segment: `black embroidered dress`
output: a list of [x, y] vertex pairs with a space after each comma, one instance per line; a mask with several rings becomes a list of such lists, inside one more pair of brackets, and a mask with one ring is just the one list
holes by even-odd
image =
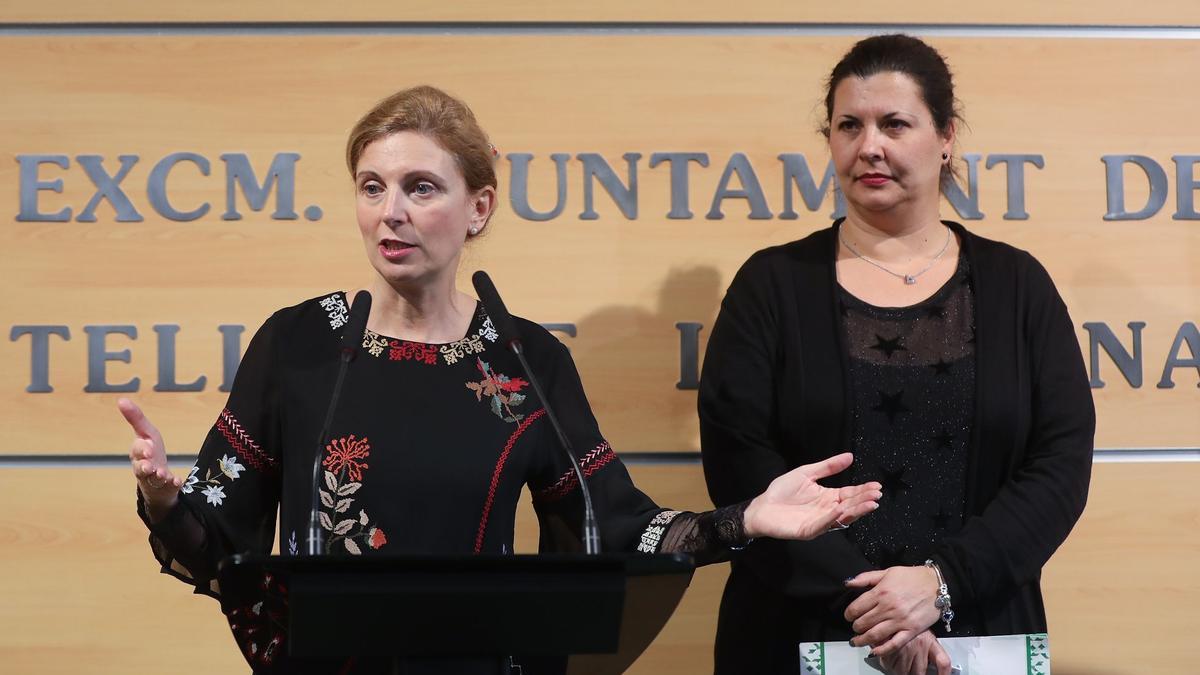
[[[323, 458], [320, 521], [326, 535], [324, 552], [338, 555], [511, 553], [513, 549], [515, 511], [522, 486], [529, 485], [541, 528], [542, 550], [573, 550], [578, 534], [582, 505], [575, 476], [518, 361], [499, 344], [494, 326], [480, 305], [465, 338], [449, 344], [422, 344], [365, 332], [359, 357], [351, 362]], [[333, 387], [349, 304], [340, 292], [279, 311], [267, 320], [248, 345], [227, 404], [207, 437], [176, 506], [158, 523], [150, 524], [139, 494], [139, 512], [151, 530], [150, 543], [164, 571], [196, 585], [196, 592], [221, 597], [215, 579], [217, 562], [234, 552], [270, 552], [278, 510], [282, 554], [301, 554], [310, 512], [313, 453]], [[655, 552], [667, 546], [696, 554], [700, 564], [721, 558], [729, 548], [712, 536], [713, 512], [699, 517], [662, 509], [639, 490], [600, 433], [567, 349], [540, 326], [517, 318], [528, 356], [570, 437], [592, 491], [604, 550]], [[284, 611], [265, 606], [222, 607], [248, 660], [255, 668], [285, 665]], [[733, 536], [741, 535], [738, 509]]]

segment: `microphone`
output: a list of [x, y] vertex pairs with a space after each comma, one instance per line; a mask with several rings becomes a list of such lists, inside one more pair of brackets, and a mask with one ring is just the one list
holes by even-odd
[[589, 489], [570, 442], [541, 387], [539, 382], [524, 356], [524, 349], [515, 322], [505, 306], [488, 274], [481, 270], [473, 274], [472, 283], [503, 344], [517, 357], [527, 377], [546, 411], [546, 415], [555, 431], [561, 446], [566, 453], [579, 483], [584, 505], [583, 537], [584, 549], [587, 554], [598, 554], [600, 550], [598, 529]]
[[370, 311], [372, 298], [367, 290], [360, 290], [355, 297], [342, 336], [339, 367], [330, 402], [318, 440], [317, 451], [313, 462], [312, 481], [312, 504], [309, 525], [307, 554], [311, 556], [320, 554], [323, 535], [319, 522], [320, 506], [319, 492], [321, 483], [321, 470], [323, 453], [349, 364], [355, 357], [360, 349]]

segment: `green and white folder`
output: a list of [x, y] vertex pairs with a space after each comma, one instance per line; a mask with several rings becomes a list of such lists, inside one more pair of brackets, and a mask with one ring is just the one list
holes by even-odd
[[[980, 637], [945, 638], [938, 640], [962, 675], [1047, 675], [1051, 674], [1048, 636], [1044, 633]], [[868, 657], [869, 647], [852, 647], [846, 642], [800, 643], [801, 675], [876, 675], [883, 671]]]

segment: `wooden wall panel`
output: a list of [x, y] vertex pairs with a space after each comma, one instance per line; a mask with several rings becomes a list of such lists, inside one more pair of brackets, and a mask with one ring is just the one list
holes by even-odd
[[[30, 469], [0, 468], [0, 548], [4, 551], [0, 590], [0, 662], [12, 673], [157, 675], [186, 663], [214, 672], [246, 672], [214, 600], [191, 596], [184, 585], [158, 573], [133, 510], [133, 485], [125, 469]], [[1200, 478], [1200, 464], [1101, 464], [1095, 468], [1090, 504], [1078, 527], [1045, 569], [1044, 582], [1051, 629], [1054, 672], [1059, 675], [1127, 675], [1192, 673], [1188, 637], [1200, 629], [1200, 587], [1193, 573], [1200, 565], [1200, 513], [1192, 487]], [[717, 607], [727, 570], [720, 565], [699, 570], [680, 608], [657, 641], [630, 672], [643, 675], [692, 675], [709, 671]], [[698, 465], [652, 466], [636, 465], [630, 470], [639, 485], [661, 503], [694, 510], [708, 507]], [[531, 509], [521, 509], [518, 549], [528, 551], [537, 547]]]
[[[486, 239], [469, 248], [462, 270], [488, 267], [515, 312], [541, 322], [575, 322], [579, 336], [564, 339], [573, 351], [600, 421], [617, 448], [640, 451], [696, 450], [694, 392], [674, 388], [680, 377], [678, 320], [703, 322], [702, 344], [732, 273], [753, 250], [803, 236], [826, 223], [832, 200], [810, 214], [796, 195], [799, 220], [782, 220], [784, 175], [778, 154], [798, 151], [819, 174], [828, 158], [818, 134], [822, 76], [852, 39], [823, 37], [651, 36], [278, 37], [250, 36], [11, 38], [0, 39], [0, 59], [37, 65], [0, 73], [0, 119], [10, 131], [0, 141], [0, 190], [3, 301], [7, 325], [66, 325], [72, 340], [50, 339], [50, 394], [30, 394], [31, 338], [0, 342], [0, 451], [10, 453], [120, 452], [127, 440], [109, 394], [86, 394], [88, 325], [135, 325], [139, 339], [110, 336], [108, 350], [131, 350], [131, 363], [109, 362], [111, 383], [141, 377], [140, 399], [179, 452], [192, 451], [221, 405], [221, 324], [245, 324], [242, 344], [273, 309], [368, 279], [352, 220], [352, 193], [341, 158], [345, 132], [374, 100], [400, 87], [432, 81], [470, 101], [501, 151], [502, 206]], [[962, 153], [1040, 153], [1046, 167], [1025, 171], [1027, 220], [1007, 220], [1005, 168], [979, 169], [979, 207], [986, 217], [968, 227], [1034, 252], [1055, 278], [1076, 322], [1106, 321], [1127, 347], [1133, 342], [1125, 323], [1143, 320], [1144, 385], [1133, 389], [1102, 354], [1098, 444], [1107, 447], [1195, 447], [1200, 434], [1198, 367], [1175, 369], [1173, 390], [1155, 388], [1179, 328], [1200, 318], [1200, 230], [1190, 220], [1172, 220], [1177, 194], [1172, 156], [1200, 153], [1200, 142], [1186, 88], [1200, 54], [1196, 41], [937, 39], [953, 65], [970, 127], [959, 136]], [[532, 153], [529, 203], [543, 211], [555, 202], [551, 153], [597, 152], [624, 177], [623, 153], [638, 153], [638, 218], [626, 220], [602, 188], [596, 188], [597, 220], [584, 220], [580, 161], [568, 161], [567, 198], [561, 217], [543, 222], [523, 220], [508, 201], [511, 155]], [[122, 184], [145, 221], [117, 223], [110, 203], [100, 203], [96, 222], [19, 222], [19, 155], [65, 154], [71, 167], [41, 166], [39, 180], [63, 179], [64, 191], [41, 190], [38, 209], [48, 214], [68, 205], [77, 217], [94, 190], [77, 156], [99, 154], [113, 174], [123, 153], [141, 157]], [[323, 219], [272, 220], [273, 201], [256, 213], [238, 196], [243, 221], [225, 221], [225, 168], [221, 153], [245, 152], [261, 180], [275, 153], [296, 152], [296, 212], [317, 204]], [[1166, 168], [1169, 199], [1158, 215], [1142, 221], [1106, 222], [1104, 154], [1144, 154]], [[761, 182], [772, 219], [750, 220], [744, 198], [723, 202], [724, 220], [705, 218], [727, 160], [744, 152]], [[194, 222], [166, 221], [147, 203], [147, 177], [157, 161], [180, 150], [197, 153], [212, 163], [207, 178], [190, 164], [177, 165], [168, 182], [169, 197], [179, 210], [210, 202], [212, 211]], [[691, 219], [670, 220], [670, 170], [647, 166], [652, 152], [707, 152], [711, 165], [690, 169]], [[156, 324], [179, 324], [178, 380], [209, 377], [203, 393], [156, 393]], [[1132, 211], [1146, 198], [1145, 180], [1130, 170], [1127, 201]]]
[[1022, 0], [1000, 4], [926, 0], [901, 6], [876, 0], [847, 4], [789, 2], [785, 0], [754, 0], [735, 4], [713, 0], [641, 2], [634, 0], [614, 0], [605, 3], [517, 0], [510, 2], [487, 2], [478, 0], [450, 3], [380, 5], [360, 0], [332, 4], [318, 0], [243, 2], [220, 0], [205, 3], [171, 2], [149, 4], [130, 0], [118, 0], [100, 5], [79, 0], [60, 3], [41, 3], [25, 0], [9, 2], [0, 7], [0, 21], [24, 22], [133, 21], [166, 22], [199, 21], [436, 21], [473, 22], [511, 21], [538, 22], [556, 21], [587, 22], [619, 21], [724, 22], [906, 23], [911, 24], [965, 23], [1099, 25], [1194, 25], [1200, 21], [1200, 10], [1188, 0], [1162, 0], [1137, 4], [1112, 0], [1093, 2], [1074, 0], [1050, 3]]

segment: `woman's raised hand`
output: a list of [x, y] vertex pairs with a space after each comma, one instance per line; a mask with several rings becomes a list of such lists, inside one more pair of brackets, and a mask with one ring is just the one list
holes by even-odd
[[850, 453], [843, 453], [813, 464], [801, 466], [776, 478], [762, 494], [752, 500], [745, 513], [744, 525], [747, 538], [770, 537], [780, 539], [805, 540], [812, 539], [833, 529], [840, 529], [875, 510], [882, 495], [880, 483], [874, 482], [838, 488], [821, 486], [816, 481], [839, 473], [851, 465], [854, 456]]
[[168, 466], [163, 438], [157, 429], [146, 417], [139, 407], [129, 399], [121, 398], [118, 402], [118, 409], [134, 431], [135, 437], [131, 444], [129, 455], [135, 477], [152, 521], [160, 520], [176, 503], [183, 482], [172, 474]]

